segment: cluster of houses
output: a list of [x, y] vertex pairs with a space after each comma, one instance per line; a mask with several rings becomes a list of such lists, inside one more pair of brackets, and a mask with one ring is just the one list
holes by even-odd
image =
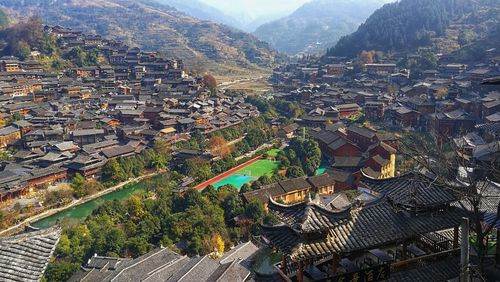
[[110, 64], [85, 67], [76, 67], [60, 73], [47, 72], [35, 61], [22, 61], [14, 57], [0, 58], [0, 149], [11, 157], [0, 164], [0, 202], [22, 196], [37, 188], [42, 188], [59, 181], [63, 181], [77, 173], [89, 178], [98, 177], [101, 169], [109, 159], [132, 156], [160, 139], [172, 143], [189, 138], [190, 133], [198, 131], [204, 134], [239, 124], [246, 119], [258, 116], [259, 112], [256, 107], [246, 103], [243, 96], [227, 97], [221, 94], [211, 95], [204, 85], [202, 77], [192, 77], [183, 72], [182, 60], [167, 58], [127, 46], [121, 43], [59, 27], [46, 27], [46, 31], [58, 37], [65, 49], [79, 47], [83, 50], [97, 50]]
[[[363, 187], [361, 180], [365, 177], [382, 180], [397, 177], [396, 158], [398, 147], [398, 135], [374, 128], [391, 128], [394, 132], [413, 131], [430, 132], [442, 138], [451, 138], [467, 161], [496, 161], [490, 165], [499, 165], [495, 156], [500, 150], [500, 57], [494, 57], [495, 52], [489, 52], [485, 61], [472, 66], [450, 63], [453, 58], [443, 57], [437, 70], [424, 70], [420, 79], [412, 78], [410, 70], [398, 68], [393, 62], [364, 64], [361, 68], [342, 58], [329, 58], [327, 63], [310, 57], [275, 68], [272, 79], [274, 90], [273, 98], [297, 103], [305, 110], [305, 114], [295, 120], [296, 124], [307, 128], [309, 135], [317, 141], [329, 166], [324, 175], [283, 181], [243, 195], [246, 201], [258, 200], [267, 204], [270, 199], [279, 203], [290, 204], [306, 200], [309, 194], [321, 194], [323, 201], [333, 194], [335, 199], [337, 192]], [[357, 120], [369, 120], [374, 126], [369, 128], [356, 125]], [[316, 178], [324, 179], [325, 190], [311, 182]]]
[[324, 128], [309, 128], [309, 135], [318, 142], [324, 159], [329, 165], [317, 176], [289, 179], [265, 186], [260, 189], [243, 194], [244, 200], [248, 202], [256, 200], [266, 204], [270, 198], [281, 203], [290, 204], [304, 201], [310, 194], [318, 194], [327, 198], [336, 197], [339, 192], [357, 189], [360, 185], [360, 180], [364, 175], [376, 179], [388, 179], [396, 176], [396, 158], [398, 142], [396, 135], [388, 133], [378, 133], [372, 130], [355, 126], [346, 127], [339, 123], [335, 125], [329, 125]]
[[437, 134], [458, 136], [475, 130], [476, 125], [499, 122], [500, 102], [500, 92], [498, 86], [498, 77], [500, 77], [500, 56], [491, 55], [484, 61], [472, 66], [448, 63], [451, 58], [443, 58], [442, 63], [436, 70], [424, 70], [419, 79], [411, 79], [409, 70], [399, 69], [395, 63], [373, 64], [366, 64], [360, 69], [340, 58], [329, 58], [329, 65], [312, 59], [282, 66], [274, 70], [272, 78], [277, 98], [298, 102], [308, 113], [299, 121], [308, 126], [323, 126], [328, 121], [334, 122], [346, 119], [351, 119], [364, 115], [367, 119], [406, 129], [433, 132]]

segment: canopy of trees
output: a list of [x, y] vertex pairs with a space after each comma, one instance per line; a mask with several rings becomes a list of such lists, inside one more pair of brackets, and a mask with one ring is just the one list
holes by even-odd
[[[176, 187], [182, 177], [175, 173], [167, 173], [147, 183], [147, 192], [136, 194], [123, 202], [117, 201], [103, 205], [82, 223], [62, 222], [64, 231], [56, 251], [56, 260], [50, 264], [45, 277], [48, 281], [66, 281], [76, 269], [90, 257], [95, 254], [108, 256], [137, 257], [146, 253], [160, 245], [177, 249], [176, 245], [189, 255], [204, 255], [214, 251], [223, 252], [226, 246], [231, 246], [242, 240], [247, 240], [251, 231], [258, 232], [259, 223], [273, 221], [266, 213], [261, 203], [253, 203], [244, 208], [237, 189], [229, 185], [221, 187], [217, 190], [209, 187], [201, 193], [190, 189], [182, 197], [172, 193], [172, 189]], [[236, 225], [233, 218], [239, 217], [244, 224]]]
[[4, 27], [8, 26], [9, 22], [9, 19], [6, 13], [2, 10], [0, 10], [0, 28], [4, 28]]
[[[279, 154], [279, 159], [287, 159], [287, 162], [293, 165], [288, 170], [292, 169], [289, 173], [287, 170], [287, 175], [295, 175], [300, 176], [304, 174], [304, 173], [311, 176], [315, 175], [316, 172], [320, 165], [321, 161], [321, 151], [317, 142], [311, 139], [295, 138], [290, 141], [290, 145], [285, 149], [283, 154]], [[302, 173], [296, 168], [291, 169], [293, 167], [297, 167], [302, 169]]]
[[232, 152], [234, 147], [229, 144], [228, 143], [222, 136], [215, 136], [211, 137], [208, 143], [208, 146], [211, 151], [218, 156], [222, 157], [223, 158], [229, 156]]
[[[5, 42], [5, 47], [2, 53], [5, 55], [11, 55], [16, 56], [22, 59], [27, 59], [30, 55], [32, 50], [36, 49], [44, 54], [50, 55], [57, 51], [56, 41], [54, 37], [48, 34], [43, 31], [43, 23], [41, 18], [35, 16], [30, 18], [24, 22], [21, 22], [14, 25], [1, 31], [0, 36]], [[0, 19], [1, 21], [1, 14]]]
[[216, 89], [217, 85], [217, 81], [216, 81], [215, 77], [209, 74], [208, 74], [204, 76], [203, 79], [204, 84], [210, 89], [212, 90]]
[[281, 100], [272, 100], [270, 101], [259, 97], [253, 96], [246, 97], [248, 102], [257, 107], [259, 111], [263, 112], [266, 118], [278, 118], [278, 112], [289, 118], [297, 118], [301, 116], [305, 113], [303, 109], [297, 102], [293, 102]]
[[162, 144], [156, 144], [154, 149], [148, 149], [144, 150], [138, 155], [132, 157], [113, 159], [108, 161], [101, 171], [101, 180], [105, 186], [111, 186], [133, 177], [138, 177], [142, 175], [145, 169], [153, 169], [158, 170], [165, 169], [168, 163], [172, 158], [168, 149], [162, 148]]
[[373, 13], [358, 29], [355, 33], [341, 38], [335, 47], [331, 48], [326, 55], [330, 55], [354, 57], [363, 50], [397, 51], [404, 50], [410, 50], [420, 46], [428, 45], [433, 36], [439, 36], [443, 35], [446, 29], [455, 17], [459, 17], [474, 10], [477, 4], [474, 0], [463, 0], [459, 1], [451, 0], [444, 0], [440, 1], [430, 0], [403, 0], [395, 3], [388, 4]]
[[89, 66], [94, 66], [98, 64], [99, 58], [99, 50], [95, 49], [89, 51], [85, 51], [83, 50], [79, 47], [75, 47], [70, 50], [70, 51], [66, 53], [63, 57], [68, 60], [80, 67]]

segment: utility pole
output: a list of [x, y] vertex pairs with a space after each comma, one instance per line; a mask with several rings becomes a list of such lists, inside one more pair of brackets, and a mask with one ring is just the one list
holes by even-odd
[[470, 281], [469, 270], [469, 219], [465, 217], [462, 219], [461, 230], [461, 259], [460, 270], [461, 268], [460, 275], [460, 282], [468, 282]]

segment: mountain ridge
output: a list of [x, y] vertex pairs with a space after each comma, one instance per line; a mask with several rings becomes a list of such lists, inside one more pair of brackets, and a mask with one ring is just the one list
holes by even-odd
[[206, 4], [198, 0], [156, 0], [158, 3], [170, 6], [186, 14], [199, 19], [204, 20], [208, 20], [212, 21], [216, 23], [224, 24], [244, 31], [242, 23], [237, 20], [233, 17], [227, 14], [215, 7]]
[[490, 31], [487, 30], [499, 25], [500, 19], [500, 2], [495, 0], [444, 0], [440, 1], [428, 0], [403, 0], [395, 3], [387, 4], [377, 10], [353, 33], [340, 39], [338, 43], [326, 53], [330, 56], [341, 56], [354, 57], [364, 50], [374, 50], [388, 52], [411, 51], [419, 47], [432, 46], [438, 51], [448, 53], [459, 49], [464, 35], [472, 34], [476, 41]]
[[[304, 4], [288, 16], [282, 18], [262, 25], [254, 32], [257, 37], [269, 43], [279, 51], [290, 54], [294, 54], [309, 50], [321, 51], [334, 44], [342, 36], [355, 31], [359, 24], [368, 18], [373, 11], [389, 1], [387, 0], [373, 0], [367, 1], [345, 0], [315, 0]], [[321, 43], [321, 46], [313, 46], [317, 43]]]
[[90, 0], [86, 1], [66, 0], [26, 0], [21, 3], [15, 0], [0, 0], [0, 5], [15, 13], [26, 15], [33, 14], [38, 14], [50, 25], [60, 25], [89, 33], [100, 34], [109, 38], [122, 41], [128, 45], [140, 47], [146, 51], [158, 51], [168, 56], [181, 58], [186, 61], [186, 65], [204, 65], [208, 63], [214, 63], [222, 67], [232, 66], [245, 68], [272, 67], [279, 55], [266, 43], [259, 40], [254, 36], [223, 25], [206, 20], [200, 20], [189, 16], [169, 6], [147, 0]]

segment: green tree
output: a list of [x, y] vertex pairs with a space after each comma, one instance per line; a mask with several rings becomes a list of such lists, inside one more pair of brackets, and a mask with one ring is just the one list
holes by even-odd
[[69, 239], [67, 234], [62, 234], [59, 240], [56, 250], [57, 253], [65, 256], [69, 256], [71, 252], [71, 243]]
[[24, 116], [18, 112], [13, 113], [10, 117], [10, 121], [13, 122], [21, 120], [25, 119], [24, 118]]
[[110, 159], [103, 168], [102, 171], [102, 177], [103, 181], [113, 184], [115, 184], [127, 179], [127, 177], [125, 173], [116, 159]]
[[307, 175], [311, 176], [315, 175], [316, 172], [320, 165], [321, 161], [321, 151], [317, 142], [311, 139], [307, 138], [306, 139], [300, 138], [295, 138], [290, 141], [290, 145], [285, 151], [286, 156], [290, 161], [292, 165], [296, 166], [300, 166]]
[[6, 13], [2, 10], [0, 10], [0, 28], [3, 28], [8, 26], [9, 24], [9, 19]]
[[262, 222], [266, 214], [264, 207], [262, 203], [255, 201], [251, 201], [253, 202], [248, 203], [245, 208], [244, 211], [244, 216], [247, 218], [259, 223], [263, 223]]
[[295, 178], [305, 176], [305, 174], [302, 168], [297, 166], [292, 166], [287, 169], [286, 176], [290, 178]]
[[73, 192], [73, 193], [76, 197], [80, 198], [86, 195], [86, 192], [82, 189], [85, 183], [86, 183], [86, 179], [81, 175], [82, 174], [76, 173], [73, 178], [70, 187], [72, 188]]
[[72, 275], [75, 272], [80, 268], [80, 264], [71, 262], [63, 261], [59, 261], [58, 263], [54, 264], [49, 264], [45, 272], [44, 278], [45, 276], [46, 281], [50, 282], [54, 282], [67, 281]]
[[24, 41], [20, 41], [19, 43], [18, 41], [17, 52], [15, 55], [19, 57], [21, 60], [25, 60], [29, 58], [31, 54], [31, 49], [30, 45], [26, 42]]

